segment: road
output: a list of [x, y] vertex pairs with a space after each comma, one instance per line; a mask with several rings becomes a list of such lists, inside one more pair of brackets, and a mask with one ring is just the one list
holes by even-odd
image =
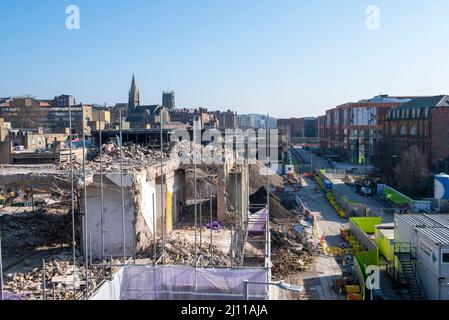
[[[311, 300], [345, 300], [344, 296], [340, 294], [336, 294], [333, 289], [333, 285], [334, 281], [342, 276], [342, 271], [334, 256], [321, 254], [316, 257], [316, 258], [310, 269], [306, 272], [299, 274], [296, 279], [299, 283], [305, 287], [305, 298]], [[342, 241], [340, 234], [340, 229], [342, 224], [348, 221], [339, 217], [330, 205], [322, 192], [315, 192], [315, 182], [309, 179], [305, 179], [300, 194], [305, 204], [315, 215], [317, 219], [317, 232], [319, 237], [323, 237], [328, 246], [338, 246]]]
[[[383, 210], [384, 204], [378, 201], [373, 197], [364, 197], [360, 195], [355, 192], [355, 187], [348, 186], [342, 183], [341, 185], [334, 185], [338, 192], [344, 195], [350, 200], [354, 202], [363, 204], [370, 208], [370, 211], [383, 218], [383, 223], [389, 223], [394, 222], [394, 214], [385, 214]], [[301, 156], [307, 164], [305, 165], [306, 171], [309, 165], [311, 159], [313, 168], [319, 169], [328, 168], [329, 164], [327, 160], [321, 158], [316, 155], [301, 148], [296, 149]], [[351, 167], [358, 167], [345, 163], [335, 163], [334, 161], [333, 165], [337, 168], [343, 169], [351, 169]], [[296, 155], [292, 152], [293, 156]]]

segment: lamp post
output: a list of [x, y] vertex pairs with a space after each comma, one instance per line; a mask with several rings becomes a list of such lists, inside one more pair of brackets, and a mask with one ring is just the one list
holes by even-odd
[[264, 285], [270, 285], [275, 286], [281, 289], [283, 289], [289, 291], [301, 293], [304, 289], [305, 288], [302, 286], [289, 284], [281, 281], [277, 282], [261, 282], [245, 280], [243, 282], [243, 296], [244, 300], [249, 300], [249, 284]]

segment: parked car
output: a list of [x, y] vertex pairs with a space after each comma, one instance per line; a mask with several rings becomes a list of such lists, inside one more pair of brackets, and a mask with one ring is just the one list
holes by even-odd
[[360, 194], [364, 196], [369, 196], [373, 193], [372, 192], [371, 188], [367, 187], [362, 187], [360, 190]]

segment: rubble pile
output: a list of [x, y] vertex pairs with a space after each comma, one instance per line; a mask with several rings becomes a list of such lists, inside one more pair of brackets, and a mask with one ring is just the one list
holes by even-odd
[[[123, 157], [123, 166], [142, 165], [154, 165], [159, 163], [161, 154], [159, 150], [154, 150], [146, 148], [136, 144], [123, 145], [122, 151]], [[104, 144], [102, 147], [101, 160], [103, 165], [103, 169], [105, 172], [118, 171], [120, 170], [120, 148], [112, 144]], [[98, 149], [94, 150], [90, 150], [86, 157], [88, 161], [85, 164], [87, 170], [100, 170], [100, 153]], [[59, 165], [59, 170], [70, 170], [70, 163], [66, 162]], [[82, 170], [82, 164], [80, 160], [73, 162], [74, 170]], [[170, 158], [169, 154], [164, 152], [163, 155], [163, 162]]]
[[[274, 218], [289, 218], [293, 216], [291, 212], [282, 205], [281, 199], [272, 193], [270, 193], [270, 216]], [[250, 204], [262, 204], [267, 203], [267, 194], [265, 186], [262, 186], [258, 191], [250, 195]], [[258, 211], [257, 207], [256, 209], [251, 210], [255, 212]]]
[[0, 230], [2, 234], [2, 247], [5, 264], [17, 258], [23, 259], [24, 256], [28, 257], [41, 251], [64, 247], [68, 246], [71, 242], [72, 229], [71, 218], [66, 209], [40, 209], [33, 213], [32, 211], [22, 210], [12, 213], [4, 214], [0, 216]]
[[[258, 191], [261, 187], [266, 187], [267, 183], [267, 178], [265, 173], [264, 175], [264, 171], [266, 167], [263, 163], [257, 160], [252, 159], [255, 163], [250, 165], [250, 179], [249, 183], [250, 189], [250, 193], [254, 193]], [[271, 174], [269, 177], [271, 187], [283, 187], [283, 182], [284, 184], [283, 178], [276, 174]]]
[[[72, 256], [69, 249], [56, 255], [51, 256], [45, 263], [45, 284], [47, 299], [64, 300], [70, 300], [74, 299], [73, 281], [75, 272], [75, 279], [80, 280], [77, 287], [76, 294], [76, 299], [82, 299], [85, 294], [85, 276], [84, 257], [80, 256], [76, 257], [76, 267], [74, 271]], [[6, 273], [4, 289], [8, 293], [23, 300], [39, 300], [43, 299], [43, 266], [34, 268], [28, 272]], [[99, 287], [102, 281], [110, 276], [110, 268], [107, 261], [103, 261], [104, 266], [96, 266], [94, 265], [89, 268], [89, 293]], [[114, 265], [120, 265], [124, 259], [118, 259], [113, 262]], [[118, 269], [113, 266], [114, 273]], [[54, 283], [54, 293], [53, 290], [53, 281]]]
[[[195, 245], [180, 235], [176, 237], [167, 237], [165, 244], [165, 264], [180, 265], [187, 265], [191, 266], [195, 265]], [[197, 251], [198, 249], [197, 258], [203, 257], [199, 261], [198, 266], [203, 266], [214, 267], [218, 266], [223, 267], [231, 267], [231, 258], [213, 245], [211, 249], [209, 243], [203, 242], [201, 249], [198, 242]], [[162, 243], [158, 241], [158, 251], [162, 253]]]
[[274, 254], [272, 271], [274, 279], [284, 279], [297, 272], [301, 272], [307, 269], [307, 266], [313, 262], [314, 258], [313, 252], [311, 252], [307, 243], [308, 239], [304, 238], [295, 231], [295, 228], [300, 221], [299, 217], [288, 219], [282, 219], [285, 221], [274, 220], [272, 224], [271, 234], [272, 240], [271, 239], [273, 254]]

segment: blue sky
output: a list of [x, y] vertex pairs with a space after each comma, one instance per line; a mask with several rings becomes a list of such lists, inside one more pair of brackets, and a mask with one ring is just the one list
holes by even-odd
[[[143, 104], [160, 103], [162, 89], [175, 89], [177, 105], [184, 107], [206, 107], [212, 109], [234, 109], [241, 113], [267, 113], [281, 117], [293, 117], [319, 115], [333, 106], [383, 93], [393, 95], [423, 95], [449, 93], [449, 40], [449, 0], [384, 0], [313, 0], [94, 0], [1, 0], [0, 5], [0, 96], [31, 94], [39, 98], [49, 98], [62, 93], [72, 94], [83, 103], [109, 103], [126, 102], [132, 74], [135, 73]], [[82, 29], [70, 31], [65, 28], [65, 8], [72, 3], [80, 7]], [[365, 25], [367, 5], [377, 5], [380, 10], [380, 30], [368, 30]]]

